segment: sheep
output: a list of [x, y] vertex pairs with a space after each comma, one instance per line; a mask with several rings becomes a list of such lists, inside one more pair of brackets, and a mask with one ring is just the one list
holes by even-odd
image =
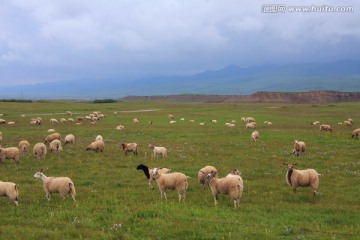
[[99, 151], [103, 152], [105, 147], [105, 145], [103, 141], [99, 140], [97, 141], [93, 141], [95, 142], [90, 143], [86, 149], [86, 151], [95, 151], [95, 152]]
[[249, 123], [254, 122], [255, 122], [255, 119], [252, 117], [247, 117], [245, 120], [245, 122]]
[[95, 139], [95, 141], [99, 141], [98, 140], [104, 141], [102, 136], [100, 135], [98, 135]]
[[16, 206], [18, 206], [18, 198], [19, 194], [18, 189], [18, 185], [14, 183], [10, 182], [4, 182], [0, 181], [0, 196], [8, 196], [9, 198], [15, 202]]
[[174, 120], [174, 115], [172, 114], [168, 114], [168, 118], [171, 120]]
[[65, 146], [67, 144], [74, 144], [75, 142], [75, 136], [73, 134], [69, 134], [65, 136], [64, 142]]
[[353, 130], [352, 134], [352, 138], [359, 138], [360, 136], [360, 128]]
[[11, 121], [10, 121], [6, 124], [11, 125], [15, 125], [15, 122]]
[[319, 121], [315, 121], [310, 124], [312, 125], [316, 125], [314, 126], [320, 125], [320, 122]]
[[60, 140], [56, 139], [52, 141], [51, 141], [49, 145], [50, 151], [53, 152], [59, 152], [63, 150], [61, 146], [61, 144]]
[[293, 152], [292, 150], [292, 154], [296, 154], [294, 155], [299, 156], [300, 154], [300, 152], [305, 152], [306, 148], [306, 146], [305, 142], [301, 141], [295, 140]]
[[140, 123], [140, 120], [138, 118], [134, 118], [133, 121], [133, 123]]
[[230, 128], [235, 128], [237, 126], [233, 123], [229, 123], [227, 126]]
[[161, 174], [157, 168], [155, 168], [151, 171], [153, 171], [153, 176], [156, 180], [160, 191], [161, 197], [162, 200], [164, 196], [164, 198], [167, 199], [165, 191], [168, 189], [175, 189], [177, 192], [179, 196], [179, 202], [180, 202], [182, 198], [185, 202], [185, 198], [186, 192], [188, 188], [188, 183], [187, 178], [188, 178], [185, 174], [177, 172], [175, 173]]
[[[137, 170], [143, 170], [148, 180], [149, 184], [149, 188], [153, 189], [154, 188], [152, 183], [154, 179], [153, 173], [153, 169], [151, 168], [147, 168], [149, 167], [143, 164], [141, 164], [137, 166]], [[159, 173], [162, 174], [167, 174], [171, 172], [171, 169], [165, 168], [157, 168]]]
[[252, 131], [251, 138], [255, 143], [258, 139], [259, 139], [260, 135], [258, 131], [254, 131], [253, 133]]
[[353, 123], [353, 119], [349, 118], [348, 119], [347, 121], [351, 123], [352, 125]]
[[73, 113], [71, 111], [67, 111], [66, 114], [70, 116], [72, 116]]
[[121, 131], [119, 130], [124, 130], [125, 127], [122, 125], [118, 125], [115, 129]]
[[241, 117], [241, 121], [244, 122], [246, 122], [246, 118], [245, 117]]
[[236, 168], [232, 170], [226, 177], [237, 177], [241, 175], [241, 172], [237, 169]]
[[30, 124], [33, 125], [40, 125], [41, 123], [38, 119], [34, 119], [30, 121]]
[[46, 194], [46, 197], [50, 202], [51, 198], [51, 194], [54, 193], [60, 193], [58, 194], [62, 197], [63, 201], [67, 195], [70, 194], [74, 202], [76, 202], [75, 197], [76, 193], [75, 186], [72, 180], [68, 177], [48, 177], [43, 173], [42, 168], [41, 170], [33, 175], [34, 178], [38, 178], [42, 180], [43, 182], [43, 187]]
[[132, 152], [135, 154], [133, 155], [138, 155], [138, 144], [136, 143], [125, 143], [125, 141], [121, 142], [123, 143], [120, 143], [121, 146], [124, 151], [124, 153], [127, 157], [127, 152]]
[[67, 121], [73, 123], [75, 122], [73, 118], [68, 118]]
[[60, 121], [62, 123], [66, 123], [67, 121], [67, 119], [63, 118], [61, 118]]
[[167, 149], [164, 147], [158, 147], [151, 144], [150, 145], [149, 143], [148, 148], [152, 148], [153, 150], [153, 158], [154, 160], [157, 159], [158, 155], [162, 155], [163, 158], [167, 159]]
[[309, 186], [312, 188], [314, 197], [317, 193], [317, 191], [319, 184], [319, 176], [322, 176], [321, 175], [317, 173], [317, 171], [313, 169], [299, 170], [294, 169], [294, 166], [298, 164], [297, 163], [293, 164], [284, 163], [284, 165], [287, 165], [288, 169], [287, 173], [286, 174], [286, 181], [292, 188], [294, 193], [296, 193], [296, 189], [300, 186], [301, 187], [305, 187]]
[[13, 147], [3, 148], [1, 145], [0, 147], [0, 164], [3, 160], [8, 159], [14, 159], [16, 163], [19, 163], [19, 149], [17, 147]]
[[47, 152], [47, 148], [45, 144], [43, 143], [36, 143], [33, 148], [33, 152], [34, 156], [36, 159], [40, 159], [41, 157], [45, 159]]
[[218, 202], [218, 194], [224, 194], [228, 195], [233, 199], [235, 208], [239, 206], [240, 200], [242, 196], [243, 188], [243, 182], [237, 177], [228, 177], [217, 179], [219, 178], [214, 177], [214, 174], [210, 173], [208, 176], [209, 185], [214, 199], [214, 203], [215, 207], [217, 206]]
[[265, 124], [269, 126], [272, 126], [272, 122], [268, 121], [264, 121], [264, 125]]
[[347, 120], [345, 120], [344, 123], [345, 126], [352, 126], [352, 122], [351, 122]]
[[45, 137], [44, 142], [45, 143], [49, 143], [54, 140], [56, 139], [61, 140], [61, 135], [58, 133], [53, 133]]
[[51, 118], [50, 120], [50, 124], [58, 124], [58, 120], [54, 118]]
[[3, 136], [1, 131], [0, 133], [0, 141], [4, 140], [3, 139]]
[[18, 147], [19, 145], [19, 150], [21, 154], [26, 155], [29, 153], [30, 149], [30, 143], [26, 140], [22, 140], [21, 142], [20, 140]]
[[256, 127], [256, 122], [251, 122], [246, 124], [246, 129], [250, 129], [248, 128], [252, 129], [255, 129]]
[[331, 125], [322, 124], [322, 126], [321, 124], [319, 128], [321, 132], [322, 131], [325, 130], [323, 131], [328, 131], [332, 132], [332, 130], [330, 126]]
[[205, 167], [199, 170], [198, 173], [198, 180], [200, 184], [201, 187], [204, 187], [206, 183], [207, 185], [208, 183], [208, 179], [207, 177], [209, 173], [214, 173], [214, 176], [217, 177], [217, 169], [215, 167], [211, 166], [205, 166]]
[[174, 124], [178, 122], [176, 120], [172, 120], [168, 122], [171, 124]]
[[52, 133], [56, 132], [55, 129], [48, 129], [47, 132]]
[[211, 122], [213, 123], [217, 123], [217, 120], [216, 119], [212, 119]]
[[5, 119], [0, 119], [0, 124], [5, 124], [6, 123]]

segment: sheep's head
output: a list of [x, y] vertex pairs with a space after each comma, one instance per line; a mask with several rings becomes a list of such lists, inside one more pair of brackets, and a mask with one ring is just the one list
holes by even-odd
[[148, 148], [154, 148], [154, 147], [151, 143], [150, 145], [149, 143]]
[[42, 168], [40, 171], [35, 173], [33, 176], [35, 178], [42, 178], [44, 176]]
[[233, 169], [231, 172], [231, 174], [235, 175], [239, 175], [240, 177], [241, 173], [238, 169]]
[[284, 163], [282, 164], [287, 165], [288, 169], [289, 170], [293, 170], [294, 166], [298, 164], [296, 163], [293, 164], [289, 163]]
[[212, 172], [208, 174], [207, 177], [209, 182], [213, 179], [217, 172]]
[[124, 151], [126, 148], [127, 144], [124, 142], [123, 142], [120, 144]]
[[156, 179], [159, 177], [158, 168], [153, 168], [152, 170], [153, 178]]

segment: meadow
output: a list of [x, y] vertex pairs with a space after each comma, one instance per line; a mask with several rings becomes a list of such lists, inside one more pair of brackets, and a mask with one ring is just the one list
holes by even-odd
[[[6, 147], [17, 146], [20, 140], [27, 139], [33, 145], [38, 142], [42, 142], [49, 128], [55, 128], [63, 137], [70, 132], [76, 136], [76, 144], [63, 146], [64, 151], [57, 153], [48, 153], [45, 159], [36, 160], [32, 154], [20, 157], [20, 163], [16, 164], [12, 159], [0, 162], [0, 180], [18, 183], [20, 196], [18, 207], [6, 197], [0, 197], [0, 235], [2, 239], [360, 239], [360, 140], [351, 139], [352, 130], [360, 127], [360, 103], [344, 103], [319, 105], [242, 103], [190, 103], [147, 101], [118, 102], [105, 104], [76, 101], [38, 101], [26, 103], [0, 103], [0, 112], [7, 121], [16, 121], [15, 125], [0, 125], [0, 130], [3, 134], [3, 140], [0, 144]], [[239, 208], [234, 208], [232, 199], [220, 194], [218, 207], [214, 207], [214, 202], [209, 188], [201, 188], [196, 177], [199, 169], [207, 165], [215, 166], [222, 178], [234, 168], [238, 168], [244, 181], [244, 190]], [[157, 184], [152, 191], [143, 172], [135, 169], [141, 163], [153, 167], [166, 167], [191, 177], [185, 202], [179, 203], [177, 194], [173, 191], [167, 191], [167, 200], [161, 200]], [[310, 188], [299, 188], [295, 195], [285, 181], [286, 167], [283, 162], [298, 163], [297, 169], [313, 168], [323, 175], [320, 179], [319, 194], [313, 198]], [[31, 177], [41, 168], [47, 176], [68, 176], [74, 181], [77, 193], [75, 204], [69, 197], [64, 200], [54, 194], [51, 201], [46, 200], [41, 180]], [[49, 124], [49, 118], [67, 118], [65, 111], [73, 111], [73, 118], [100, 111], [108, 116], [93, 126], [86, 122], [80, 127], [69, 123]], [[260, 133], [260, 140], [255, 143], [250, 140], [251, 130], [246, 128], [239, 118], [253, 116], [257, 121], [257, 129]], [[104, 137], [106, 146], [103, 153], [88, 152], [84, 149], [99, 134]], [[151, 150], [146, 147], [150, 144], [165, 146], [168, 150], [168, 159], [151, 159]], [[139, 156], [125, 155], [118, 145], [122, 141], [139, 143]], [[299, 157], [291, 155], [294, 139], [306, 141], [307, 151]], [[318, 126], [309, 125], [315, 120], [332, 125], [333, 132], [320, 132]], [[45, 120], [41, 126], [29, 125], [32, 117], [41, 117]], [[350, 127], [336, 124], [350, 118], [354, 119], [354, 125]], [[177, 124], [169, 124], [168, 113], [175, 114]], [[236, 128], [227, 128], [224, 123], [236, 120]], [[119, 123], [126, 128], [121, 131], [114, 130]], [[142, 122], [136, 124], [131, 121], [136, 117]], [[263, 121], [271, 121], [274, 125], [266, 126]], [[219, 123], [211, 123], [211, 119], [216, 119]], [[200, 127], [199, 122], [206, 122]]]

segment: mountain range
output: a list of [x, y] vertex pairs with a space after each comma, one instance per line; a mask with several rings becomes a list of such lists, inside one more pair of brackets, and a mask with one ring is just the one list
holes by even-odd
[[321, 91], [325, 90], [345, 92], [360, 92], [360, 60], [343, 60], [341, 61], [326, 63], [317, 63], [278, 65], [258, 66], [244, 68], [233, 65], [226, 66], [225, 68], [215, 71], [211, 70], [187, 76], [145, 77], [140, 79], [129, 81], [119, 78], [97, 79], [81, 79], [70, 81], [63, 81], [26, 85], [8, 86], [0, 88], [0, 99], [91, 99], [120, 98], [131, 95], [140, 96], [170, 95], [185, 94], [205, 94], [228, 95], [238, 95], [251, 94], [257, 92], [294, 92]]

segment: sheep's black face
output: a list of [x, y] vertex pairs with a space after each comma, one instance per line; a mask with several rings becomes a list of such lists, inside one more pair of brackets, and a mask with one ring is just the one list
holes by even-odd
[[210, 172], [207, 176], [207, 177], [209, 181], [213, 178], [213, 174], [211, 173]]

